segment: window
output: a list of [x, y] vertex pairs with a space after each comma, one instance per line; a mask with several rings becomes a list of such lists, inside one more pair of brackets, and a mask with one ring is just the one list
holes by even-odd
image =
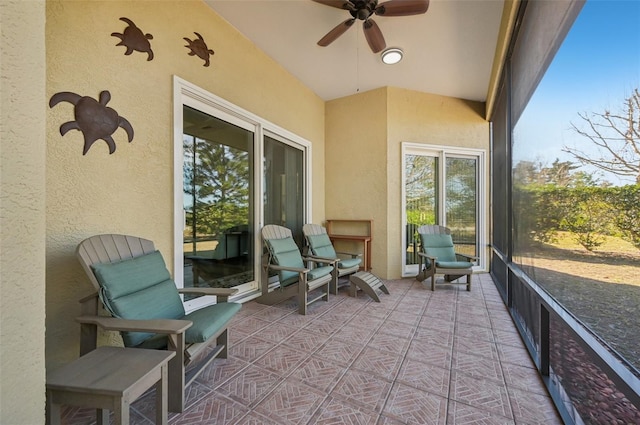
[[484, 179], [484, 152], [479, 150], [461, 149], [407, 143], [403, 143], [403, 245], [405, 249], [403, 253], [403, 276], [417, 275], [418, 271], [418, 263], [419, 237], [417, 231], [419, 226], [427, 224], [439, 224], [451, 228], [456, 251], [481, 258], [480, 263], [476, 268], [485, 269], [485, 254], [483, 249], [485, 237], [484, 232], [483, 195]]
[[[209, 93], [175, 77], [174, 81], [175, 123], [175, 230], [174, 275], [178, 287], [233, 287], [239, 290], [236, 299], [257, 295], [262, 249], [259, 230], [265, 224], [276, 224], [288, 227], [301, 240], [303, 223], [307, 221], [310, 201], [309, 196], [310, 143]], [[185, 306], [188, 310], [212, 301], [210, 296], [185, 298]]]

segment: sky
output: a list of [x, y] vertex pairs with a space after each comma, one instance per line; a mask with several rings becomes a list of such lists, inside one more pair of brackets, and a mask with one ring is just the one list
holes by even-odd
[[[557, 158], [561, 160], [574, 160], [569, 154], [562, 151], [562, 146], [578, 146], [585, 151], [589, 151], [591, 142], [571, 131], [571, 122], [579, 126], [584, 122], [577, 114], [621, 110], [624, 101], [635, 88], [640, 88], [640, 0], [588, 0], [585, 4], [529, 103], [515, 130], [514, 162], [521, 160], [540, 160], [549, 165]], [[632, 183], [631, 179], [621, 180], [614, 176], [601, 174], [601, 178], [616, 184]]]

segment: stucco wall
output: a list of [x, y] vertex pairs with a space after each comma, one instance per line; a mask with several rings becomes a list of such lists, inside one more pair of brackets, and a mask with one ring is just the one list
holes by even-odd
[[[73, 104], [61, 103], [47, 111], [47, 340], [47, 367], [53, 367], [77, 357], [79, 328], [73, 319], [79, 312], [78, 300], [92, 291], [75, 257], [74, 250], [80, 240], [97, 233], [118, 233], [133, 234], [153, 240], [169, 265], [173, 264], [173, 116], [172, 77], [176, 75], [310, 141], [313, 152], [313, 190], [313, 218], [324, 219], [324, 102], [259, 50], [199, 0], [151, 2], [129, 1], [48, 1], [46, 26], [47, 94], [42, 106], [57, 92], [68, 91], [97, 99], [101, 90], [109, 90], [112, 98], [108, 105], [131, 123], [135, 132], [133, 143], [127, 143], [125, 131], [120, 128], [113, 136], [118, 149], [109, 156], [106, 142], [100, 140], [83, 156], [83, 138], [80, 132], [73, 130], [62, 137], [58, 129], [62, 123], [73, 120]], [[143, 32], [152, 34], [153, 61], [147, 61], [147, 54], [138, 52], [125, 56], [125, 47], [115, 45], [120, 41], [109, 34], [123, 31], [126, 25], [119, 17], [129, 17]], [[200, 33], [214, 52], [209, 68], [197, 56], [189, 56], [183, 37], [195, 39], [194, 31]]]
[[45, 73], [44, 38], [45, 10], [43, 1], [0, 1], [0, 100], [0, 230], [0, 424], [28, 425], [44, 423], [45, 365], [45, 330], [45, 237], [45, 121], [44, 117]]
[[407, 142], [464, 147], [489, 150], [489, 124], [484, 119], [484, 104], [396, 88], [388, 87], [327, 102], [326, 109], [326, 208], [327, 219], [355, 219], [374, 218], [374, 228], [372, 258], [373, 272], [384, 278], [392, 279], [401, 277], [402, 242], [401, 237], [401, 142]]

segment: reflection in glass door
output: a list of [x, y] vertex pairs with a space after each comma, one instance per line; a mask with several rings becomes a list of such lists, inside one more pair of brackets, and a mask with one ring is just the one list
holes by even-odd
[[234, 287], [254, 280], [254, 254], [252, 234], [254, 226], [253, 184], [254, 168], [254, 133], [184, 105], [183, 110], [183, 186], [184, 229], [183, 233], [184, 287], [212, 287], [223, 288]]
[[298, 246], [303, 247], [302, 227], [304, 223], [304, 187], [303, 150], [279, 141], [272, 137], [264, 136], [264, 224], [274, 224], [286, 227], [292, 230], [293, 236]]
[[403, 196], [404, 206], [404, 275], [411, 275], [418, 272], [419, 261], [417, 253], [420, 249], [420, 238], [416, 230], [422, 225], [437, 224], [450, 228], [457, 252], [475, 256], [483, 256], [479, 248], [481, 236], [480, 227], [480, 205], [481, 197], [479, 193], [481, 173], [481, 163], [483, 155], [475, 152], [453, 151], [419, 145], [403, 146], [404, 152]]

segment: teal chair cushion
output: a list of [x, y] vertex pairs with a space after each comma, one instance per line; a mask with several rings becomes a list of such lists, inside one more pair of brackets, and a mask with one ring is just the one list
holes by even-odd
[[465, 269], [470, 268], [472, 267], [472, 263], [463, 261], [455, 261], [451, 262], [447, 261], [436, 261], [436, 266], [440, 268], [457, 269]]
[[430, 256], [436, 258], [440, 262], [453, 262], [457, 261], [454, 247], [451, 235], [443, 234], [421, 234], [422, 247], [424, 252]]
[[[272, 239], [266, 240], [267, 245], [275, 263], [280, 266], [301, 268], [305, 268], [299, 249], [292, 237], [289, 237], [281, 239]], [[299, 275], [297, 272], [281, 270], [279, 273], [279, 280], [282, 287], [288, 286], [298, 281]]]
[[240, 309], [242, 304], [231, 302], [225, 302], [212, 305], [199, 309], [186, 315], [183, 319], [192, 321], [193, 325], [186, 330], [185, 337], [186, 343], [195, 343], [207, 341], [213, 335], [223, 328]]
[[333, 267], [331, 266], [322, 266], [311, 269], [307, 275], [307, 279], [308, 281], [312, 281], [321, 277], [325, 276], [329, 274], [333, 271]]
[[[183, 305], [174, 283], [159, 252], [155, 252], [118, 262], [97, 264], [91, 265], [100, 286], [100, 296], [105, 306], [114, 317], [136, 320], [153, 319], [179, 319], [184, 317], [185, 313]], [[130, 332], [122, 333], [125, 346], [136, 346], [154, 335], [149, 333]]]
[[342, 260], [339, 262], [338, 267], [342, 269], [345, 269], [360, 265], [362, 259], [358, 258], [351, 258], [353, 259], [348, 259]]
[[307, 240], [311, 249], [311, 251], [314, 256], [333, 259], [338, 258], [333, 246], [327, 234], [321, 234], [317, 235], [308, 235]]

